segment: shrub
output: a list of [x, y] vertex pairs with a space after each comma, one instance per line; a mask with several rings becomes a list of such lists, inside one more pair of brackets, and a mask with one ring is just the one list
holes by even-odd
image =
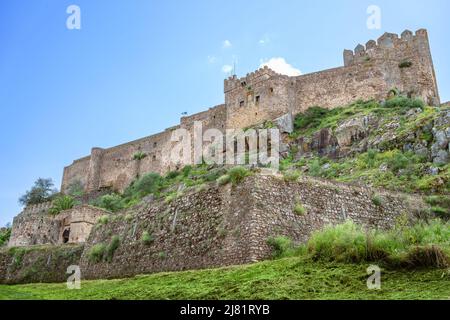
[[296, 170], [289, 170], [284, 173], [283, 177], [285, 181], [297, 181], [300, 176], [300, 172]]
[[218, 186], [219, 185], [224, 185], [229, 183], [230, 181], [230, 177], [227, 173], [226, 175], [223, 175], [217, 179]]
[[147, 231], [144, 231], [142, 235], [141, 240], [143, 244], [148, 245], [152, 244], [154, 241], [154, 236]]
[[182, 195], [182, 193], [180, 192], [173, 192], [169, 193], [165, 198], [165, 202], [167, 203], [171, 203], [174, 200], [178, 198], [178, 197]]
[[167, 173], [165, 177], [165, 178], [171, 180], [169, 179], [173, 179], [177, 177], [182, 173], [178, 171], [171, 171]]
[[106, 251], [107, 246], [105, 244], [101, 243], [100, 243], [93, 246], [92, 247], [89, 251], [88, 253], [88, 257], [89, 261], [96, 263], [100, 262], [102, 261]]
[[294, 208], [294, 212], [298, 215], [302, 216], [306, 214], [306, 210], [300, 202], [297, 202]]
[[98, 199], [93, 202], [93, 205], [107, 210], [112, 212], [116, 212], [124, 208], [124, 203], [122, 198], [120, 195], [113, 193], [115, 194], [109, 194], [102, 196]]
[[101, 216], [98, 220], [98, 223], [102, 225], [105, 225], [109, 223], [109, 215], [105, 215]]
[[246, 177], [250, 175], [250, 171], [247, 169], [241, 166], [237, 166], [228, 170], [228, 175], [232, 184], [237, 184], [243, 181], [245, 177]]
[[343, 224], [325, 227], [322, 231], [318, 231], [314, 232], [307, 244], [308, 251], [314, 259], [332, 260], [349, 263], [362, 261], [366, 259], [366, 235], [362, 228], [356, 225], [352, 221], [348, 221]]
[[369, 168], [373, 168], [374, 167], [376, 162], [376, 158], [378, 153], [377, 151], [373, 149], [369, 149], [367, 153], [367, 165]]
[[167, 253], [163, 251], [162, 251], [158, 253], [158, 258], [163, 259], [165, 259], [167, 257]]
[[425, 105], [423, 101], [419, 99], [413, 99], [401, 96], [397, 96], [391, 99], [390, 99], [385, 102], [384, 107], [389, 108], [393, 108], [408, 109], [417, 108], [424, 109]]
[[380, 195], [374, 195], [372, 198], [372, 203], [376, 206], [381, 206], [383, 202], [383, 201]]
[[116, 235], [114, 235], [111, 240], [111, 241], [107, 247], [105, 253], [105, 257], [106, 261], [111, 262], [115, 252], [118, 248], [120, 244], [120, 237]]
[[445, 268], [450, 266], [450, 259], [443, 251], [440, 247], [433, 245], [429, 246], [420, 246], [412, 248], [407, 254], [405, 260], [404, 264], [408, 266], [416, 268], [419, 267], [426, 267]]
[[144, 159], [145, 157], [146, 159], [147, 154], [144, 153], [140, 151], [136, 153], [133, 156], [133, 160], [135, 160], [139, 161]]
[[130, 190], [127, 190], [127, 193], [130, 194], [141, 197], [143, 197], [149, 194], [154, 193], [158, 190], [162, 180], [160, 175], [156, 173], [148, 173], [137, 180], [130, 186]]
[[182, 173], [183, 177], [188, 177], [191, 171], [192, 171], [192, 166], [190, 165], [185, 166], [182, 170]]
[[73, 208], [76, 203], [74, 199], [70, 196], [66, 195], [61, 195], [56, 198], [53, 202], [52, 206], [49, 210], [49, 214], [56, 215], [63, 211], [68, 210]]
[[5, 228], [0, 230], [0, 247], [7, 244], [10, 238], [11, 232], [11, 228]]
[[321, 167], [319, 160], [315, 159], [309, 165], [309, 174], [314, 177], [317, 177], [321, 175], [322, 168]]
[[307, 244], [308, 251], [313, 259], [343, 262], [381, 261], [393, 266], [403, 266], [407, 265], [440, 267], [445, 265], [444, 261], [448, 261], [447, 253], [449, 249], [450, 229], [450, 223], [439, 220], [433, 220], [428, 223], [422, 222], [410, 227], [404, 227], [387, 231], [366, 230], [350, 221], [336, 226], [329, 226], [320, 231], [315, 231]]
[[330, 110], [320, 107], [316, 106], [308, 108], [303, 114], [301, 114], [297, 115], [294, 121], [294, 126], [296, 130], [297, 130], [316, 127], [320, 125], [322, 118], [326, 116], [329, 111]]
[[396, 172], [401, 169], [405, 169], [410, 163], [410, 159], [405, 155], [402, 153], [398, 151], [397, 152], [396, 151], [391, 159], [390, 157], [388, 164], [391, 169]]
[[288, 238], [284, 236], [277, 236], [279, 237], [270, 238], [267, 240], [267, 244], [271, 247], [272, 251], [272, 256], [275, 260], [276, 259], [288, 256], [292, 254], [294, 252], [295, 248], [291, 240]]

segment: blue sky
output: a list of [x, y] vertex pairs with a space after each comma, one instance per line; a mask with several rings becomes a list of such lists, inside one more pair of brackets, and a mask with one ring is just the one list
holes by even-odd
[[[1, 0], [0, 12], [0, 227], [8, 222], [21, 211], [17, 199], [40, 177], [51, 177], [59, 188], [64, 167], [76, 159], [89, 154], [92, 146], [108, 147], [158, 132], [178, 123], [181, 112], [195, 113], [223, 102], [223, 80], [227, 75], [224, 71], [236, 61], [238, 77], [257, 69], [263, 61], [281, 57], [296, 70], [306, 73], [342, 65], [342, 50], [377, 38], [385, 31], [400, 33], [405, 29], [428, 28], [442, 102], [450, 100], [450, 48], [447, 17], [450, 7], [449, 0], [405, 1], [351, 0], [307, 1], [232, 1], [180, 1], [28, 0]], [[81, 30], [66, 29], [67, 7], [73, 3], [81, 8]], [[366, 27], [368, 5], [378, 5], [381, 10], [381, 30], [371, 30]]]

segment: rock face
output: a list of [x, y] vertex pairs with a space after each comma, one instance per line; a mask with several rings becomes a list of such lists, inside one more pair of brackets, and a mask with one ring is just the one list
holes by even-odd
[[[346, 157], [373, 149], [383, 151], [391, 149], [396, 149], [413, 152], [417, 155], [433, 162], [437, 165], [442, 165], [448, 163], [450, 159], [450, 110], [443, 110], [433, 119], [420, 124], [412, 130], [399, 133], [402, 120], [400, 116], [385, 120], [382, 116], [371, 115], [359, 116], [338, 123], [336, 128], [324, 128], [308, 136], [302, 136], [289, 143], [290, 150], [296, 150], [295, 159], [298, 160], [303, 157], [320, 156], [325, 156], [333, 159]], [[417, 120], [423, 111], [419, 109], [411, 109], [402, 118], [409, 122], [413, 122]], [[432, 139], [426, 140], [427, 135]]]
[[[206, 268], [248, 263], [268, 258], [272, 254], [267, 242], [268, 238], [284, 235], [299, 243], [306, 242], [311, 233], [329, 224], [336, 224], [352, 218], [356, 223], [385, 229], [394, 226], [398, 216], [406, 213], [411, 219], [425, 205], [420, 197], [339, 183], [335, 183], [314, 179], [306, 179], [296, 182], [287, 182], [281, 177], [271, 175], [266, 172], [249, 177], [239, 184], [219, 187], [212, 183], [208, 189], [198, 192], [188, 192], [169, 203], [162, 201], [154, 201], [140, 205], [120, 214], [111, 215], [108, 223], [96, 225], [83, 247], [63, 246], [51, 246], [46, 250], [26, 251], [20, 264], [14, 264], [13, 254], [0, 250], [0, 283], [9, 283], [43, 281], [66, 281], [65, 269], [72, 264], [79, 265], [83, 279], [120, 278], [146, 273]], [[114, 236], [120, 237], [120, 244], [110, 258], [95, 262], [90, 257], [93, 246], [100, 244], [109, 246]], [[299, 202], [307, 211], [302, 215], [295, 214], [294, 209]], [[152, 242], [143, 242], [144, 231], [152, 235]], [[379, 206], [371, 201], [375, 194], [383, 200]], [[29, 272], [34, 265], [35, 272]]]
[[291, 133], [294, 131], [293, 118], [292, 114], [290, 113], [288, 113], [274, 120], [275, 125], [278, 127], [281, 133]]
[[449, 159], [450, 145], [450, 110], [446, 110], [448, 111], [441, 112], [440, 116], [434, 121], [434, 125], [432, 131], [434, 139], [434, 143], [431, 147], [431, 155], [435, 164], [440, 165], [448, 163]]

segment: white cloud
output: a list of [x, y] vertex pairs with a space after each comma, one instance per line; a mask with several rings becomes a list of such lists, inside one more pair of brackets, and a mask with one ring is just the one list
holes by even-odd
[[213, 56], [207, 56], [207, 60], [208, 64], [213, 64], [217, 62], [217, 57]]
[[230, 48], [232, 45], [232, 43], [228, 40], [224, 40], [223, 43], [223, 48]]
[[288, 63], [287, 63], [285, 59], [281, 57], [276, 57], [272, 58], [267, 61], [261, 61], [260, 69], [261, 67], [267, 66], [274, 71], [278, 73], [290, 76], [298, 76], [302, 74], [300, 70], [297, 69]]
[[263, 46], [266, 45], [270, 43], [270, 37], [268, 35], [264, 35], [259, 41], [259, 44]]
[[222, 72], [226, 73], [230, 73], [233, 69], [234, 68], [230, 65], [224, 65], [222, 68]]

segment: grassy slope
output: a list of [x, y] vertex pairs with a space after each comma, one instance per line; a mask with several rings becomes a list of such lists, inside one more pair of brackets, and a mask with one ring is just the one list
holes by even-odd
[[367, 265], [359, 265], [310, 262], [297, 257], [273, 261], [266, 261], [250, 265], [208, 270], [153, 274], [128, 279], [83, 281], [81, 290], [67, 290], [65, 284], [37, 284], [6, 286], [0, 286], [0, 299], [450, 299], [450, 272], [443, 270], [420, 270], [410, 271], [406, 270], [396, 271], [383, 270], [381, 276], [382, 290], [368, 290], [366, 286], [367, 275], [366, 271]]

